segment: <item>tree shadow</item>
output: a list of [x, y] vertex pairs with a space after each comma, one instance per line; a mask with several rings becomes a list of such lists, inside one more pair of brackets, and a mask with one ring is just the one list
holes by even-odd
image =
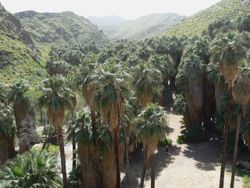
[[183, 152], [185, 156], [189, 158], [193, 158], [196, 162], [196, 167], [202, 170], [208, 171], [215, 170], [215, 167], [219, 165], [220, 161], [220, 149], [221, 149], [219, 141], [217, 138], [211, 138], [209, 141], [200, 143], [193, 143], [187, 144]]
[[168, 135], [174, 131], [174, 129], [168, 126], [167, 127], [167, 135]]
[[[165, 147], [158, 147], [157, 151], [154, 156], [155, 166], [155, 178], [156, 178], [160, 175], [161, 171], [165, 169], [168, 165], [169, 164], [174, 162], [174, 160], [175, 156], [179, 154], [180, 150], [180, 148], [176, 146], [170, 146], [167, 152]], [[143, 151], [138, 149], [134, 151], [131, 156], [130, 171], [130, 183], [131, 187], [136, 188], [134, 187], [139, 187], [142, 169], [143, 169], [143, 162], [144, 158]], [[147, 172], [145, 178], [145, 180], [149, 180], [150, 178], [150, 163], [149, 161]]]

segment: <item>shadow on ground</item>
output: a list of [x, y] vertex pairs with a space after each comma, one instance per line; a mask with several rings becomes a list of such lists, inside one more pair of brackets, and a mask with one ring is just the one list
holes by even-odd
[[215, 170], [215, 167], [219, 165], [218, 164], [220, 161], [220, 145], [217, 139], [210, 139], [209, 141], [201, 143], [197, 143], [187, 144], [183, 152], [185, 156], [189, 158], [193, 158], [196, 162], [197, 160], [196, 167], [202, 170], [208, 171]]
[[[180, 150], [181, 149], [177, 146], [171, 146], [168, 151], [168, 153], [164, 147], [158, 147], [158, 151], [156, 152], [154, 156], [155, 162], [155, 178], [156, 178], [160, 175], [161, 171], [165, 169], [168, 165], [169, 164], [174, 162], [174, 157], [179, 154]], [[142, 169], [143, 169], [143, 159], [144, 161], [143, 151], [138, 149], [134, 151], [131, 156], [130, 173], [130, 178], [131, 176], [130, 183], [131, 187], [135, 188], [138, 187], [139, 187]], [[150, 164], [149, 164], [145, 178], [145, 180], [151, 179], [150, 178]]]

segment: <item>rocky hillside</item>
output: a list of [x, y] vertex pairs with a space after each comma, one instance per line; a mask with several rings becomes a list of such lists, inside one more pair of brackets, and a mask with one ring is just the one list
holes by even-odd
[[[12, 82], [18, 79], [25, 78], [29, 80], [39, 80], [39, 77], [43, 75], [44, 73], [40, 66], [36, 61], [37, 57], [37, 51], [31, 38], [28, 33], [24, 29], [24, 28], [18, 19], [7, 11], [5, 9], [0, 2], [0, 81], [7, 83]], [[27, 76], [32, 73], [32, 76]]]
[[6, 11], [0, 3], [0, 81], [7, 83], [13, 82], [23, 78], [33, 83], [39, 82], [46, 77], [46, 72], [44, 68], [46, 62], [48, 58], [48, 54], [52, 46], [77, 45], [84, 47], [91, 45], [94, 45], [98, 47], [102, 47], [110, 42], [105, 36], [102, 31], [98, 30], [97, 27], [92, 24], [86, 19], [71, 12], [55, 13], [39, 13], [32, 11], [21, 12], [13, 15]]
[[[167, 30], [168, 29], [174, 25], [175, 25], [182, 22], [186, 18], [183, 16], [181, 16], [177, 14], [172, 13], [169, 13], [165, 14], [153, 14], [141, 17], [135, 20], [127, 20], [121, 21], [121, 20], [117, 23], [112, 25], [111, 22], [105, 21], [105, 17], [99, 18], [99, 21], [96, 17], [95, 19], [90, 18], [90, 22], [91, 21], [99, 27], [111, 40], [128, 39], [140, 39], [153, 36]], [[106, 17], [109, 19], [110, 21], [110, 17]], [[104, 23], [109, 23], [107, 24], [102, 24]]]
[[85, 45], [94, 44], [100, 47], [108, 43], [108, 40], [102, 32], [102, 31], [98, 30], [97, 27], [92, 24], [86, 19], [71, 12], [53, 13], [40, 13], [32, 11], [21, 12], [14, 15], [21, 21], [24, 26], [25, 30], [27, 30], [32, 38], [38, 46], [45, 50], [49, 48], [50, 46], [55, 45], [76, 44]]
[[188, 18], [183, 22], [173, 27], [169, 30], [165, 32], [165, 34], [170, 35], [174, 35], [178, 36], [185, 35], [191, 36], [189, 35], [201, 35], [204, 30], [207, 30], [208, 24], [212, 23], [218, 19], [225, 18], [238, 19], [238, 17], [246, 13], [250, 13], [250, 0], [223, 0], [218, 3], [214, 5], [209, 8], [199, 12], [196, 14]]

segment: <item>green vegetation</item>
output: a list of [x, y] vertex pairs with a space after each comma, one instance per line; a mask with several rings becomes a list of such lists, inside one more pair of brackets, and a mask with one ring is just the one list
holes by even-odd
[[[224, 139], [221, 165], [220, 188], [224, 185], [224, 173], [227, 156], [228, 148], [234, 148], [234, 157], [231, 184], [232, 188], [234, 184], [234, 175], [237, 159], [239, 140], [244, 140], [244, 144], [250, 148], [249, 119], [250, 113], [248, 104], [250, 99], [249, 68], [250, 34], [248, 25], [250, 16], [247, 14], [231, 21], [225, 18], [210, 22], [204, 29], [203, 35], [191, 37], [189, 35], [180, 37], [172, 36], [164, 36], [137, 41], [122, 40], [114, 43], [107, 44], [106, 38], [84, 19], [70, 12], [60, 13], [38, 13], [29, 11], [17, 14], [29, 32], [38, 50], [34, 51], [30, 49], [31, 42], [23, 41], [22, 36], [7, 36], [5, 28], [1, 36], [5, 42], [9, 40], [9, 44], [3, 43], [1, 57], [3, 61], [11, 60], [10, 64], [6, 65], [1, 69], [0, 98], [0, 150], [0, 163], [6, 165], [0, 173], [0, 179], [5, 187], [48, 187], [58, 187], [62, 184], [63, 188], [79, 186], [87, 187], [120, 188], [121, 180], [120, 168], [125, 167], [126, 184], [129, 185], [131, 177], [129, 155], [135, 150], [144, 154], [144, 160], [141, 178], [140, 187], [143, 188], [145, 175], [151, 162], [151, 186], [155, 186], [155, 177], [154, 154], [158, 146], [171, 145], [172, 141], [166, 138], [167, 128], [166, 110], [175, 110], [183, 116], [184, 130], [176, 142], [198, 142], [210, 139], [209, 135], [217, 135], [219, 139]], [[37, 122], [35, 117], [39, 117], [45, 131], [49, 123], [54, 127], [58, 145], [46, 151], [45, 143], [41, 149], [34, 151], [30, 148], [36, 143], [31, 137], [36, 137], [36, 126]], [[67, 129], [68, 139], [72, 144], [72, 172], [68, 180], [64, 147], [64, 128]], [[60, 151], [62, 179], [62, 183], [57, 172], [55, 160], [49, 153], [58, 153], [58, 146]], [[15, 151], [14, 137], [18, 138], [19, 150]], [[226, 2], [237, 2], [225, 0], [210, 9], [214, 10], [218, 5], [222, 5]], [[229, 144], [235, 147], [228, 147], [228, 132], [232, 133]], [[8, 159], [15, 157], [16, 152], [24, 155], [18, 156], [8, 163]], [[18, 29], [22, 28], [18, 21], [9, 20], [3, 16], [8, 21], [19, 24]], [[35, 63], [35, 59], [39, 55], [42, 63]], [[0, 9], [4, 15], [8, 14], [4, 9]], [[15, 128], [13, 122], [14, 117], [16, 121]], [[42, 112], [44, 106], [47, 113]], [[37, 56], [29, 55], [36, 52]], [[13, 74], [19, 77], [12, 78]], [[49, 77], [41, 82], [47, 76]]]
[[46, 188], [50, 187], [53, 188], [57, 188], [61, 187], [61, 180], [58, 169], [57, 164], [55, 157], [49, 155], [43, 152], [39, 152], [33, 149], [32, 151], [19, 156], [19, 155], [13, 160], [12, 160], [8, 166], [1, 170], [0, 177], [0, 181], [1, 187], [6, 188], [13, 188], [42, 187]]
[[250, 172], [248, 171], [239, 169], [238, 171], [237, 169], [237, 174], [238, 176], [243, 177], [244, 187], [245, 188], [250, 188]]
[[224, 18], [228, 18], [226, 19], [237, 21], [239, 17], [249, 12], [249, 2], [248, 0], [244, 1], [238, 0], [222, 0], [222, 1], [216, 4], [209, 8], [199, 12], [196, 14], [188, 18], [183, 22], [174, 26], [170, 29], [165, 34], [169, 36], [171, 35], [178, 36], [183, 36], [185, 35], [191, 37], [189, 36], [201, 35], [206, 32], [209, 25], [217, 20], [223, 19]]
[[28, 11], [15, 14], [15, 15], [21, 22], [25, 29], [25, 30], [29, 32], [31, 37], [35, 43], [42, 53], [42, 57], [46, 59], [48, 56], [49, 48], [53, 46], [63, 46], [67, 45], [70, 46], [76, 44], [82, 46], [96, 45], [99, 48], [105, 46], [108, 42], [108, 40], [101, 31], [98, 31], [96, 27], [83, 17], [77, 15], [71, 12], [55, 13], [39, 13], [32, 11]]
[[36, 61], [37, 56], [37, 52], [31, 39], [27, 32], [23, 28], [19, 20], [17, 20], [14, 16], [7, 12], [0, 3], [0, 80], [5, 83], [12, 83], [17, 81], [23, 78], [24, 79], [29, 80], [33, 82], [40, 81], [42, 77], [46, 76], [45, 72]]

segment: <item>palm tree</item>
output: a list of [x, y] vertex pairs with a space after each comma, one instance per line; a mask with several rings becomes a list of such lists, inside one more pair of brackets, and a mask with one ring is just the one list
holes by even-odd
[[75, 138], [75, 140], [78, 146], [77, 150], [78, 156], [80, 162], [81, 174], [82, 184], [83, 182], [84, 187], [100, 187], [100, 174], [97, 173], [99, 153], [98, 152], [95, 148], [93, 141], [93, 131], [92, 126], [91, 117], [90, 113], [88, 109], [85, 109], [81, 111], [76, 113], [75, 118], [70, 126], [70, 130], [68, 137], [70, 139]]
[[89, 106], [91, 111], [91, 115], [93, 134], [93, 142], [95, 146], [96, 144], [97, 135], [96, 120], [96, 111], [93, 99], [94, 94], [98, 88], [98, 76], [96, 71], [97, 67], [95, 63], [95, 56], [93, 56], [88, 59], [85, 60], [84, 64], [81, 65], [81, 69], [80, 74], [77, 78], [77, 85], [81, 87], [83, 96], [87, 105]]
[[7, 85], [4, 84], [0, 82], [0, 103], [6, 104], [8, 102], [6, 101], [7, 95]]
[[[98, 127], [98, 133], [99, 151], [101, 160], [101, 164], [102, 178], [103, 183], [102, 187], [105, 188], [114, 188], [120, 185], [116, 185], [118, 184], [119, 180], [117, 180], [117, 174], [116, 170], [117, 168], [116, 159], [116, 155], [114, 150], [114, 146], [115, 142], [114, 143], [114, 138], [109, 130], [109, 126], [104, 124], [100, 124]], [[122, 159], [124, 156], [124, 152], [123, 135], [121, 129], [119, 129], [117, 139], [119, 147], [119, 159]], [[123, 160], [119, 160], [119, 165], [122, 166], [123, 164]]]
[[234, 32], [230, 33], [222, 34], [217, 34], [216, 38], [215, 38], [210, 47], [211, 59], [213, 64], [219, 64], [220, 73], [223, 75], [227, 84], [228, 99], [227, 104], [227, 108], [224, 127], [223, 136], [224, 138], [223, 143], [222, 160], [221, 165], [220, 184], [220, 188], [224, 188], [224, 177], [225, 167], [227, 156], [227, 150], [228, 134], [229, 124], [228, 126], [229, 115], [231, 107], [232, 93], [233, 84], [236, 79], [239, 72], [239, 65], [241, 65], [246, 55], [246, 52], [242, 43], [242, 36]]
[[[172, 59], [174, 63], [174, 67], [177, 73], [177, 70], [180, 63], [184, 47], [183, 42], [184, 40], [176, 38], [178, 37], [173, 36], [174, 37], [166, 38], [164, 36], [163, 40], [165, 40], [165, 42], [167, 54], [169, 54]], [[176, 90], [175, 82], [175, 78], [176, 74], [175, 75], [170, 77], [170, 84], [172, 89], [175, 90]]]
[[8, 158], [10, 158], [14, 157], [15, 153], [15, 146], [14, 142], [15, 136], [15, 132], [14, 119], [11, 112], [11, 108], [9, 106], [5, 106], [1, 104], [0, 105], [0, 165], [4, 163]]
[[250, 32], [250, 20], [249, 22], [250, 18], [250, 14], [248, 14], [246, 15], [238, 18], [237, 24], [238, 23], [237, 27], [240, 32], [241, 32], [245, 31]]
[[49, 120], [51, 124], [55, 127], [57, 134], [57, 139], [60, 149], [61, 165], [63, 177], [63, 188], [67, 188], [67, 174], [66, 170], [65, 153], [64, 149], [63, 130], [65, 112], [66, 110], [73, 111], [74, 108], [76, 104], [76, 97], [74, 93], [66, 86], [65, 80], [63, 77], [59, 76], [55, 76], [45, 80], [44, 83], [43, 93], [45, 93], [39, 99], [39, 103], [41, 107], [47, 107], [48, 117]]
[[[149, 58], [149, 63], [151, 64], [157, 69], [161, 72], [162, 76], [162, 80], [163, 88], [164, 88], [162, 92], [162, 105], [168, 107], [166, 108], [170, 108], [171, 104], [173, 101], [172, 95], [172, 91], [170, 90], [169, 83], [170, 77], [176, 75], [176, 71], [174, 65], [174, 64], [170, 56], [155, 54]], [[169, 96], [166, 101], [165, 97], [165, 94], [167, 94], [167, 92], [170, 92], [170, 96]]]
[[241, 119], [245, 116], [246, 112], [246, 107], [248, 103], [250, 100], [250, 69], [248, 68], [244, 68], [240, 73], [234, 84], [232, 92], [234, 101], [241, 106], [241, 108], [240, 112], [237, 116], [237, 123], [235, 140], [234, 153], [234, 155], [232, 169], [231, 183], [230, 186], [232, 188], [234, 187], [234, 182], [236, 167], [238, 150], [238, 146], [240, 129]]
[[0, 179], [1, 179], [0, 183], [2, 188], [11, 188], [15, 187], [22, 188], [34, 187], [55, 188], [61, 188], [61, 179], [59, 174], [58, 169], [56, 158], [44, 152], [42, 152], [35, 150], [26, 153], [22, 155], [19, 155], [4, 168], [0, 171]]
[[187, 111], [189, 122], [191, 124], [185, 124], [189, 127], [197, 126], [201, 126], [202, 120], [203, 99], [204, 99], [203, 92], [203, 88], [204, 66], [204, 62], [198, 54], [196, 50], [196, 46], [194, 46], [191, 44], [186, 47], [182, 58], [176, 78], [176, 85], [177, 83], [179, 89], [183, 92], [186, 99], [187, 105]]
[[70, 118], [69, 123], [68, 121], [67, 136], [68, 141], [71, 141], [72, 143], [72, 169], [76, 169], [77, 165], [76, 156], [76, 137], [75, 139], [76, 134], [75, 131], [76, 133], [78, 119], [79, 117], [78, 118], [78, 113], [73, 114]]
[[131, 179], [130, 173], [129, 154], [129, 143], [132, 143], [133, 146], [134, 142], [135, 139], [131, 138], [132, 137], [135, 135], [135, 130], [133, 130], [133, 119], [138, 115], [139, 111], [140, 108], [137, 100], [133, 95], [129, 95], [129, 96], [126, 101], [125, 110], [124, 114], [121, 120], [121, 125], [123, 136], [123, 140], [125, 148], [125, 152], [126, 170], [126, 186], [129, 188], [130, 186], [130, 177]]
[[[82, 181], [84, 187], [93, 187], [116, 188], [116, 169], [115, 156], [113, 148], [114, 140], [108, 126], [102, 122], [98, 120], [97, 133], [97, 140], [98, 144], [97, 147], [97, 151], [93, 143], [93, 135], [91, 121], [91, 117], [89, 109], [85, 108], [83, 111], [77, 112], [73, 127], [74, 127], [75, 131], [74, 136], [78, 145], [78, 153], [82, 175], [81, 176]], [[125, 153], [123, 152], [124, 148], [122, 144], [122, 135], [120, 130], [119, 133], [119, 138], [118, 136], [120, 158]], [[69, 139], [74, 135], [69, 134]], [[122, 161], [119, 162], [122, 164]]]
[[30, 87], [27, 83], [23, 82], [19, 82], [10, 86], [11, 90], [8, 95], [8, 103], [12, 102], [13, 103], [14, 115], [16, 123], [17, 130], [17, 134], [19, 141], [19, 147], [20, 153], [22, 153], [29, 150], [30, 147], [40, 141], [39, 136], [36, 131], [35, 124], [35, 116], [34, 107], [31, 106], [31, 103], [29, 98], [27, 95], [28, 90], [29, 92]]
[[165, 120], [166, 116], [166, 112], [159, 106], [154, 104], [150, 104], [141, 112], [135, 120], [134, 122], [136, 126], [138, 142], [139, 141], [143, 143], [144, 159], [143, 171], [142, 171], [140, 187], [143, 188], [144, 186], [144, 180], [149, 160], [153, 161], [152, 162], [151, 177], [151, 187], [153, 188], [155, 187], [155, 183], [154, 164], [153, 165], [154, 157], [154, 152], [157, 148], [158, 144], [158, 141], [165, 138], [166, 130], [167, 125]]
[[114, 149], [116, 165], [117, 181], [116, 187], [119, 188], [120, 186], [120, 172], [119, 157], [118, 136], [119, 124], [120, 126], [122, 115], [123, 117], [125, 106], [125, 95], [127, 91], [126, 85], [123, 73], [122, 75], [120, 71], [117, 72], [118, 68], [112, 65], [108, 64], [106, 66], [106, 71], [104, 70], [100, 71], [99, 78], [98, 83], [99, 81], [99, 86], [95, 94], [95, 103], [97, 107], [100, 111], [101, 118], [107, 123], [111, 132], [113, 132], [114, 140]]
[[153, 98], [158, 95], [158, 97], [162, 87], [162, 76], [159, 70], [155, 69], [143, 64], [140, 64], [135, 68], [133, 78], [133, 83], [132, 83], [135, 90], [136, 95], [138, 99], [139, 103], [142, 107], [146, 107], [146, 105], [152, 102], [153, 102]]

